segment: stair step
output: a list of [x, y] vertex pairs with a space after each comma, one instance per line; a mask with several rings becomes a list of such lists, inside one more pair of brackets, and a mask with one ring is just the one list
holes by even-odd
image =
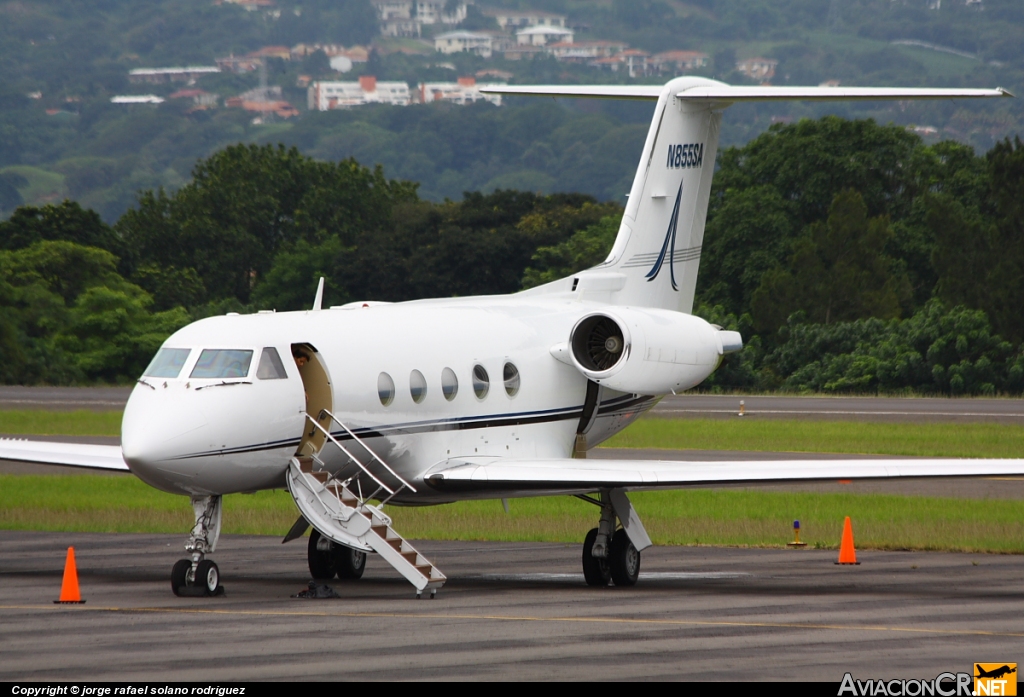
[[425, 578], [431, 578], [431, 571], [434, 567], [431, 565], [421, 565], [419, 566], [415, 566], [416, 570], [422, 574]]

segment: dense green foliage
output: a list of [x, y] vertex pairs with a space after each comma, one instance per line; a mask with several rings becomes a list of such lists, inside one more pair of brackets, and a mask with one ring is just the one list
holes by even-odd
[[901, 129], [830, 118], [774, 128], [744, 147], [726, 150], [714, 184], [698, 290], [699, 312], [743, 332], [749, 346], [737, 360], [731, 360], [709, 383], [720, 387], [855, 392], [910, 390], [956, 394], [1020, 393], [1024, 388], [1024, 360], [1020, 348], [1024, 333], [1024, 252], [1020, 206], [1024, 196], [1024, 144], [1002, 141], [983, 158], [950, 141], [927, 147]]
[[[382, 168], [367, 169], [354, 160], [320, 161], [283, 146], [235, 145], [199, 162], [189, 183], [174, 192], [146, 190], [113, 227], [76, 203], [19, 208], [0, 227], [0, 379], [6, 382], [121, 382], [138, 374], [165, 335], [188, 320], [226, 311], [291, 310], [307, 306], [320, 275], [327, 279], [325, 303], [509, 293], [557, 279], [602, 261], [614, 239], [622, 209], [581, 194], [540, 194], [510, 190], [465, 194], [461, 201], [430, 202], [419, 197], [416, 184], [386, 178]], [[748, 348], [729, 359], [707, 384], [712, 389], [985, 394], [1024, 392], [1024, 229], [1024, 143], [1004, 140], [982, 158], [955, 142], [926, 145], [900, 127], [830, 117], [774, 127], [747, 145], [724, 150], [712, 191], [695, 311], [716, 323], [742, 331]]]
[[[229, 310], [249, 311], [260, 308], [292, 310], [308, 306], [320, 275], [327, 278], [325, 303], [336, 304], [363, 299], [398, 301], [423, 297], [510, 293], [522, 288], [523, 278], [555, 277], [601, 260], [610, 241], [622, 209], [581, 194], [540, 195], [513, 191], [466, 194], [462, 202], [433, 203], [419, 199], [414, 183], [386, 179], [381, 168], [367, 169], [350, 159], [335, 163], [315, 160], [283, 146], [238, 145], [227, 148], [196, 165], [191, 182], [171, 194], [163, 190], [142, 192], [136, 205], [112, 227], [74, 202], [18, 209], [0, 228], [0, 381], [10, 383], [124, 382], [138, 376], [167, 334], [193, 319]], [[579, 236], [599, 235], [579, 250]]]

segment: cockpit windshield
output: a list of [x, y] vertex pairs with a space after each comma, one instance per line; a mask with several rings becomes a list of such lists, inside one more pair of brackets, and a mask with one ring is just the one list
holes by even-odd
[[204, 349], [191, 373], [190, 378], [242, 378], [247, 376], [253, 355], [253, 350]]
[[158, 352], [144, 372], [142, 376], [158, 378], [177, 378], [191, 351], [190, 349], [162, 348]]

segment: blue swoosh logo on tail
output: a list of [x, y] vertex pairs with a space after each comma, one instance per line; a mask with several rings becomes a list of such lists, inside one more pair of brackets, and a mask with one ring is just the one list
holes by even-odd
[[669, 256], [670, 276], [672, 289], [677, 291], [678, 287], [674, 274], [674, 255], [676, 244], [676, 238], [683, 185], [681, 183], [675, 201], [665, 239], [659, 255], [653, 266], [646, 275], [648, 282], [653, 281], [658, 275], [664, 263], [666, 256]]

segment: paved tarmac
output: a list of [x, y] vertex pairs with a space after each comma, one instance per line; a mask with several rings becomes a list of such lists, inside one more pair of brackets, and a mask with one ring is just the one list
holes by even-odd
[[[1024, 557], [1011, 555], [880, 552], [858, 552], [859, 566], [835, 566], [835, 551], [653, 548], [643, 553], [641, 579], [636, 588], [587, 588], [579, 568], [580, 545], [529, 543], [422, 542], [417, 544], [451, 579], [434, 600], [416, 600], [411, 586], [373, 556], [362, 581], [331, 584], [343, 598], [316, 601], [289, 598], [307, 583], [304, 540], [282, 546], [277, 538], [225, 535], [215, 555], [227, 593], [221, 598], [174, 598], [169, 590], [169, 568], [181, 555], [183, 536], [7, 532], [0, 535], [0, 680], [220, 681], [322, 679], [383, 680], [636, 680], [643, 679], [839, 681], [847, 670], [856, 678], [932, 678], [942, 671], [969, 671], [975, 661], [1018, 661], [1024, 653], [1020, 613], [1024, 597]], [[75, 545], [84, 606], [56, 606], [67, 545]]]

